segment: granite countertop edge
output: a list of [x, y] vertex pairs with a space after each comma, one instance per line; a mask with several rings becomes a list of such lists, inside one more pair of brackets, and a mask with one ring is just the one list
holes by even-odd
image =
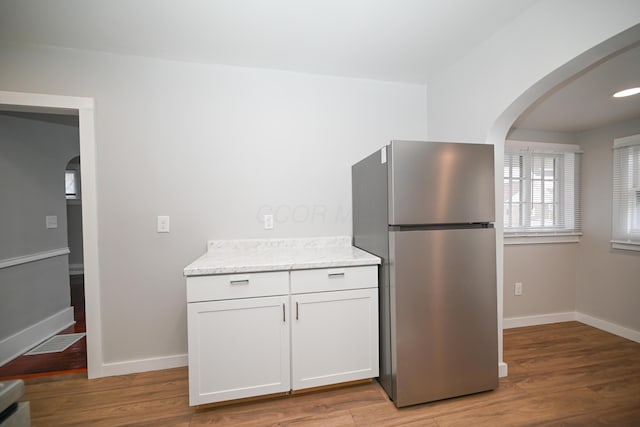
[[186, 277], [221, 274], [250, 273], [299, 270], [322, 268], [336, 268], [375, 265], [382, 263], [380, 258], [356, 247], [351, 246], [349, 236], [340, 237], [303, 239], [264, 239], [257, 251], [255, 245], [256, 240], [246, 241], [252, 243], [248, 246], [238, 245], [239, 240], [229, 241], [229, 245], [225, 247], [224, 241], [215, 241], [215, 246], [209, 241], [207, 252], [185, 268], [183, 272]]
[[363, 266], [376, 265], [381, 263], [381, 259], [371, 254], [371, 258], [352, 261], [318, 262], [307, 262], [283, 264], [255, 265], [251, 265], [220, 267], [188, 267], [184, 269], [184, 275], [188, 277], [192, 276], [221, 274], [250, 273], [299, 270], [322, 268], [333, 268]]

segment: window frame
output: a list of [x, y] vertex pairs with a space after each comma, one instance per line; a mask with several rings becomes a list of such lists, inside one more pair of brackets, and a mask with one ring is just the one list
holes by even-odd
[[[612, 215], [611, 238], [610, 242], [613, 249], [640, 251], [640, 133], [626, 137], [615, 139], [612, 148], [613, 152], [612, 159], [613, 168], [612, 173]], [[628, 163], [628, 168], [617, 167], [622, 163]], [[625, 156], [622, 160], [617, 156]]]
[[[503, 166], [506, 173], [509, 166], [508, 176], [503, 172], [503, 181], [505, 188], [503, 207], [505, 216], [503, 222], [504, 244], [567, 243], [578, 242], [582, 233], [580, 227], [580, 187], [579, 176], [569, 180], [569, 174], [579, 172], [579, 161], [574, 157], [572, 169], [567, 166], [569, 159], [567, 154], [577, 155], [583, 152], [578, 145], [506, 140]], [[531, 213], [535, 204], [544, 209], [548, 205], [553, 206], [553, 224], [549, 226], [533, 226]], [[521, 183], [520, 198], [516, 203], [512, 199], [514, 194], [511, 190], [507, 195], [507, 185], [512, 190], [513, 176], [513, 159], [517, 155], [520, 159], [520, 176], [516, 179]], [[513, 204], [520, 204], [520, 226], [513, 227]], [[553, 159], [553, 176], [548, 179], [545, 173], [545, 159]], [[535, 159], [542, 159], [540, 177], [533, 177]], [[552, 182], [553, 192], [550, 200], [545, 198], [545, 182]], [[533, 186], [537, 181], [541, 192], [539, 201], [534, 201]], [[511, 210], [507, 214], [507, 204]], [[542, 225], [546, 221], [542, 217]], [[510, 161], [507, 156], [513, 156]]]

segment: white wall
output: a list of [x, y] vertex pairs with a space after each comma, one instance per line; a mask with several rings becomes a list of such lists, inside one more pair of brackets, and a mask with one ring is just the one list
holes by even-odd
[[612, 151], [613, 139], [640, 133], [640, 117], [620, 124], [590, 131], [578, 135], [579, 142], [584, 151], [583, 174], [582, 184], [584, 189], [583, 208], [584, 212], [583, 227], [584, 235], [579, 246], [577, 261], [577, 288], [576, 307], [579, 312], [635, 331], [640, 337], [640, 309], [638, 305], [640, 301], [640, 252], [617, 250], [611, 249], [612, 176], [613, 168]]
[[[1, 90], [48, 93], [95, 98], [101, 299], [104, 359], [107, 363], [186, 354], [186, 309], [182, 268], [204, 251], [207, 239], [351, 234], [350, 165], [393, 138], [422, 139], [426, 137], [426, 90], [425, 86], [309, 75], [286, 72], [166, 61], [146, 58], [65, 50], [0, 47], [3, 66], [0, 81]], [[275, 230], [264, 231], [259, 216], [268, 206], [276, 211]], [[171, 215], [171, 234], [155, 233], [156, 215]]]
[[[540, 0], [506, 26], [497, 30], [493, 37], [484, 42], [456, 63], [433, 74], [429, 79], [428, 119], [430, 139], [477, 142], [486, 141], [493, 126], [499, 124], [502, 139], [515, 119], [531, 104], [550, 89], [610, 52], [630, 44], [629, 38], [616, 41], [617, 47], [609, 43], [569, 64], [567, 63], [597, 45], [625, 30], [640, 23], [640, 2], [633, 0], [615, 0], [611, 1], [591, 0]], [[638, 28], [629, 36], [637, 41]], [[545, 79], [551, 72], [556, 72], [552, 79]]]
[[[64, 183], [64, 172], [67, 162], [79, 152], [77, 127], [42, 120], [44, 116], [9, 113], [0, 113], [0, 261], [66, 248], [67, 244], [66, 225], [66, 207]], [[0, 342], [70, 307], [70, 297], [67, 255], [0, 268]], [[47, 229], [45, 217], [57, 215], [58, 227]], [[0, 352], [0, 363], [7, 354]], [[4, 342], [8, 346], [13, 344]]]

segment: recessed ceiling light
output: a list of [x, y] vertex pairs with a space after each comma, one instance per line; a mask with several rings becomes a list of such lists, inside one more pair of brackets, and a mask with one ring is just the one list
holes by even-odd
[[623, 90], [622, 90], [613, 94], [613, 97], [617, 98], [621, 98], [630, 96], [635, 95], [640, 93], [640, 87], [633, 87], [635, 88], [631, 88]]

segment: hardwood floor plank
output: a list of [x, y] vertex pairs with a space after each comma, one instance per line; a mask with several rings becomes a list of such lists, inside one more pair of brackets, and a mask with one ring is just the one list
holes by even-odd
[[[314, 393], [303, 394], [271, 400], [216, 408], [212, 411], [200, 410], [194, 417], [192, 422], [201, 425], [216, 424], [214, 425], [244, 426], [265, 425], [264, 415], [268, 413], [268, 418], [271, 423], [282, 425], [296, 420], [320, 415], [327, 418], [336, 412], [347, 410], [355, 406], [365, 405], [386, 400], [377, 382]], [[256, 420], [260, 420], [256, 425]]]
[[358, 426], [385, 427], [392, 427], [410, 425], [438, 426], [425, 408], [417, 407], [411, 407], [400, 409], [396, 408], [390, 400], [386, 402], [370, 405], [365, 407], [355, 408], [351, 410], [353, 418]]
[[398, 409], [392, 403], [377, 382], [256, 401], [213, 407], [189, 407], [188, 402], [188, 370], [182, 368], [89, 380], [82, 374], [28, 379], [25, 399], [31, 402], [32, 426], [180, 426], [313, 426], [420, 426], [433, 427], [456, 426], [561, 426], [609, 425], [622, 426], [640, 426], [640, 344], [624, 339], [576, 322], [568, 322], [507, 330], [504, 337], [505, 360], [509, 365], [510, 376], [501, 379], [499, 388], [493, 391]]
[[634, 407], [624, 407], [602, 411], [591, 411], [586, 414], [573, 416], [551, 421], [534, 424], [531, 426], [540, 427], [569, 427], [573, 426], [577, 427], [594, 426], [636, 427], [640, 425], [640, 407], [636, 406]]
[[[314, 415], [296, 418], [279, 423], [279, 426], [288, 427], [315, 427], [319, 426], [326, 427], [351, 427], [356, 426], [351, 414], [348, 410], [343, 410], [341, 411], [334, 412], [324, 415]], [[264, 423], [259, 423], [255, 425], [264, 425]]]
[[549, 371], [533, 375], [524, 375], [513, 378], [513, 381], [524, 390], [533, 392], [536, 391], [543, 392], [550, 389], [555, 390], [563, 390], [567, 391], [576, 388], [593, 386], [607, 383], [613, 378], [617, 378], [636, 377], [640, 376], [640, 367], [636, 365], [631, 365], [621, 364], [616, 361], [612, 362], [606, 362], [591, 366], [572, 368], [563, 370]]
[[621, 404], [629, 404], [639, 409], [640, 409], [640, 381], [630, 381], [627, 379], [618, 379], [607, 383], [590, 386], [588, 388], [599, 394], [604, 398], [612, 400]]
[[178, 415], [188, 415], [191, 411], [188, 407], [184, 398], [176, 398], [152, 400], [131, 403], [123, 402], [117, 405], [106, 406], [98, 408], [86, 408], [73, 411], [73, 417], [69, 417], [68, 413], [60, 412], [32, 418], [33, 425], [52, 426], [73, 425], [99, 427], [124, 426], [130, 425], [133, 419], [137, 422], [157, 422], [166, 418], [167, 414]]
[[564, 416], [581, 414], [590, 410], [603, 410], [609, 408], [609, 402], [604, 402], [595, 392], [581, 389], [568, 393], [561, 392], [542, 396], [532, 396], [528, 395], [523, 398], [487, 404], [470, 410], [460, 411], [454, 414], [448, 414], [434, 418], [440, 427], [469, 426], [507, 426], [532, 424], [537, 422], [550, 421]]

